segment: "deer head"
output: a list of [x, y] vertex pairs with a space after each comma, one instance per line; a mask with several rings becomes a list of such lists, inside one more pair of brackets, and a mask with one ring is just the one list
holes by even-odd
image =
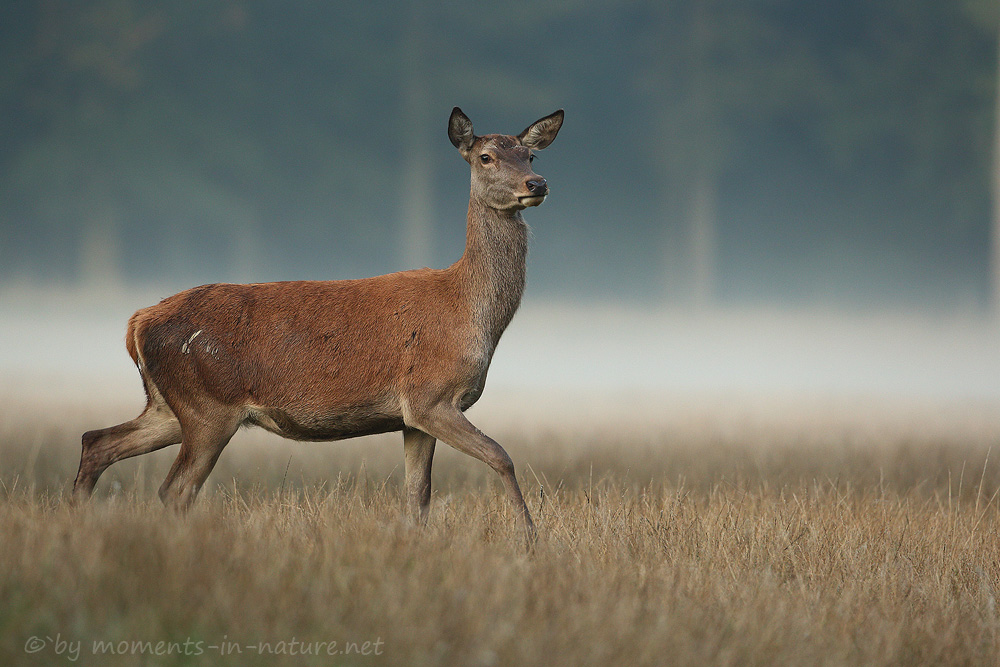
[[518, 210], [541, 204], [548, 193], [547, 181], [532, 170], [533, 151], [544, 149], [554, 140], [563, 122], [564, 113], [561, 109], [533, 123], [517, 136], [493, 134], [480, 137], [475, 135], [471, 120], [456, 106], [450, 116], [448, 128], [449, 137], [452, 143], [471, 166], [472, 178], [471, 196], [492, 208], [503, 211]]

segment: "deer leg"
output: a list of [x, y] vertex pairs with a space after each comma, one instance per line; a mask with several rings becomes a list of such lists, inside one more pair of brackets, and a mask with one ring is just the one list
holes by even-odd
[[516, 479], [514, 465], [506, 451], [496, 442], [477, 429], [456, 407], [448, 406], [434, 409], [419, 417], [417, 426], [423, 431], [444, 442], [458, 450], [486, 463], [498, 473], [502, 480], [511, 506], [514, 510], [518, 521], [530, 543], [535, 539], [535, 528]]
[[181, 426], [170, 408], [154, 393], [142, 414], [129, 422], [103, 429], [86, 432], [82, 437], [82, 449], [80, 465], [74, 485], [74, 497], [79, 500], [89, 497], [103, 471], [117, 461], [154, 451], [181, 441]]
[[404, 428], [403, 432], [404, 442], [405, 472], [407, 495], [407, 505], [410, 519], [419, 525], [423, 525], [427, 522], [431, 492], [431, 475], [432, 463], [435, 446], [435, 438], [420, 430]]
[[224, 428], [215, 423], [196, 422], [191, 424], [182, 424], [183, 436], [179, 453], [159, 490], [159, 498], [169, 508], [182, 512], [190, 507], [225, 447], [238, 428], [238, 423], [234, 425], [226, 424]]

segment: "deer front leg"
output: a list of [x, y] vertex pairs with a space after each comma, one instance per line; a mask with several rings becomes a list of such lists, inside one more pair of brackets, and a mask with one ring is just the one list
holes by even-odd
[[414, 417], [416, 427], [460, 451], [486, 463], [498, 473], [502, 480], [511, 506], [529, 544], [534, 542], [536, 534], [535, 528], [517, 481], [513, 462], [505, 450], [496, 442], [484, 434], [471, 423], [457, 407], [448, 405], [435, 407]]
[[431, 471], [436, 439], [418, 429], [404, 428], [403, 433], [404, 442], [405, 474], [407, 498], [407, 508], [410, 519], [418, 525], [423, 525], [427, 522], [431, 492]]

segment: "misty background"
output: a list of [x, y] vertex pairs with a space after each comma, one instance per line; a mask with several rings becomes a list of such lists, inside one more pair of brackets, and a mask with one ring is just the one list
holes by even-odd
[[74, 392], [126, 378], [134, 393], [140, 387], [121, 342], [128, 314], [179, 289], [208, 282], [362, 277], [419, 266], [445, 267], [463, 250], [469, 173], [445, 134], [450, 109], [460, 105], [481, 133], [514, 133], [560, 107], [567, 120], [556, 142], [534, 164], [553, 189], [544, 205], [525, 214], [533, 230], [525, 306], [498, 350], [490, 385], [642, 392], [668, 390], [873, 392], [1000, 399], [1000, 355], [994, 323], [1000, 286], [994, 217], [1000, 9], [994, 0], [845, 0], [805, 3], [788, 0], [628, 0], [495, 3], [384, 1], [370, 3], [110, 0], [39, 1], [6, 2], [0, 28], [0, 370], [9, 391], [18, 392], [34, 377], [78, 377]]

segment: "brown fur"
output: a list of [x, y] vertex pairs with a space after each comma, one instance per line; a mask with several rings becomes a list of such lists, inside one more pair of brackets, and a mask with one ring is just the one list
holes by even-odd
[[181, 450], [159, 492], [165, 503], [178, 508], [189, 506], [230, 438], [241, 425], [256, 425], [289, 438], [304, 440], [333, 440], [402, 429], [410, 512], [418, 521], [426, 518], [430, 494], [430, 472], [436, 438], [486, 462], [501, 475], [514, 510], [530, 536], [534, 529], [506, 451], [467, 421], [462, 413], [480, 397], [496, 344], [518, 307], [524, 289], [527, 230], [520, 211], [543, 201], [548, 185], [530, 169], [531, 150], [544, 148], [554, 139], [562, 122], [562, 111], [537, 121], [517, 137], [501, 135], [474, 136], [470, 120], [456, 107], [449, 122], [449, 137], [470, 164], [472, 176], [465, 254], [444, 270], [420, 269], [358, 280], [206, 285], [187, 290], [133, 314], [128, 323], [125, 346], [141, 373], [147, 395], [146, 410], [131, 422], [85, 434], [75, 490], [79, 496], [89, 496], [102, 472], [115, 461], [181, 442]]

